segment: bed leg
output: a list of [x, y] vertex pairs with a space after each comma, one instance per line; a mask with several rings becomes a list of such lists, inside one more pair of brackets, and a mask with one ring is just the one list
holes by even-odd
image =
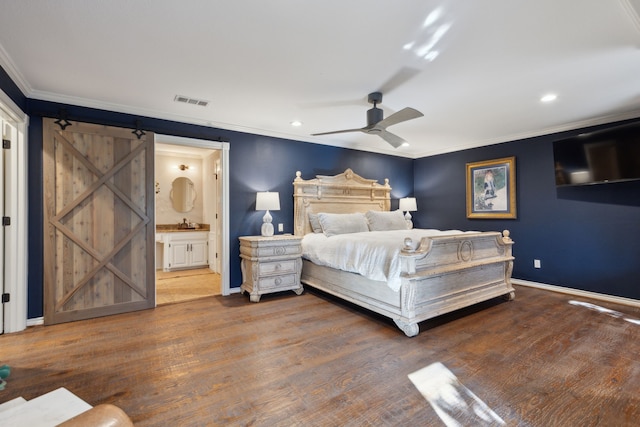
[[413, 337], [418, 335], [419, 331], [419, 327], [417, 323], [409, 323], [402, 321], [398, 319], [394, 319], [394, 321], [398, 327], [400, 329], [409, 337]]
[[508, 293], [503, 295], [504, 300], [509, 301], [511, 301], [515, 299], [515, 291], [512, 291]]

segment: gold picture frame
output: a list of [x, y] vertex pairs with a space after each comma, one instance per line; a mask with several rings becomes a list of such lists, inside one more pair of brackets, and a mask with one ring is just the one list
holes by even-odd
[[515, 156], [466, 164], [466, 199], [467, 218], [494, 219], [513, 219], [517, 218], [516, 203]]

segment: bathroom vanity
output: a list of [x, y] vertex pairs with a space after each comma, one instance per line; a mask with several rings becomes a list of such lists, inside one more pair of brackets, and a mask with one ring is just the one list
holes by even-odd
[[195, 229], [174, 229], [156, 230], [156, 243], [162, 246], [162, 269], [165, 271], [205, 267], [209, 264], [208, 256], [209, 252], [208, 248], [209, 234], [209, 230]]

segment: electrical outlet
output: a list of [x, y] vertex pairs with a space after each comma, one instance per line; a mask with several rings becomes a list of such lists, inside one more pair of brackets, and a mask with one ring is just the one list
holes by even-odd
[[539, 269], [541, 268], [541, 261], [538, 259], [534, 259], [534, 268]]
[[283, 223], [279, 223], [278, 226], [278, 232], [283, 232]]

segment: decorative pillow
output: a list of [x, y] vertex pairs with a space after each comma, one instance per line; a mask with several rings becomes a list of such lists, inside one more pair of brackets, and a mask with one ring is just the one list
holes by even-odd
[[373, 231], [402, 230], [408, 229], [408, 225], [401, 210], [394, 211], [386, 212], [374, 211], [369, 211], [365, 214], [368, 222], [369, 230]]
[[323, 231], [318, 218], [318, 214], [310, 213], [309, 212], [308, 216], [311, 228], [312, 228], [313, 233], [322, 233]]
[[368, 232], [369, 230], [365, 215], [361, 213], [345, 214], [318, 213], [318, 218], [324, 234], [328, 237], [335, 235], [362, 232]]

